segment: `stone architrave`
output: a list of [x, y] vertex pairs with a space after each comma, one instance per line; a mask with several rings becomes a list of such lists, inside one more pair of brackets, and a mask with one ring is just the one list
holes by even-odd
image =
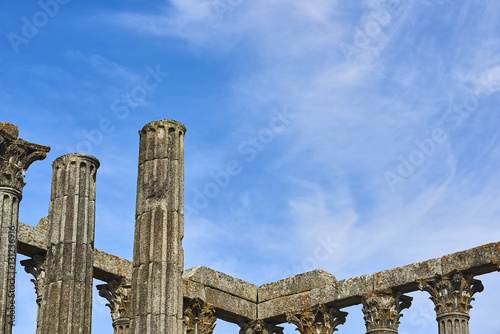
[[183, 322], [184, 324], [184, 333], [189, 334], [212, 334], [216, 324], [217, 319], [215, 315], [215, 310], [213, 306], [208, 304], [197, 298], [192, 300], [185, 305]]
[[465, 274], [458, 271], [454, 271], [447, 275], [437, 277], [433, 280], [423, 281], [419, 283], [420, 290], [426, 291], [431, 295], [430, 298], [435, 305], [436, 317], [439, 327], [439, 334], [469, 334], [469, 312], [472, 307], [471, 305], [472, 297], [476, 292], [482, 292], [484, 288], [481, 281], [474, 279], [473, 274]]
[[256, 334], [260, 333], [265, 334], [283, 334], [284, 328], [280, 326], [276, 326], [275, 324], [268, 323], [260, 319], [258, 319], [253, 321], [241, 323], [239, 324], [240, 328], [239, 334]]
[[182, 283], [183, 259], [182, 240], [184, 232], [184, 214], [183, 191], [184, 176], [183, 157], [183, 142], [186, 129], [181, 123], [171, 120], [159, 120], [147, 124], [139, 131], [140, 141], [137, 189], [136, 214], [133, 260], [131, 302], [131, 334], [181, 334], [183, 326], [183, 287]]
[[129, 280], [125, 278], [118, 280], [113, 280], [106, 284], [96, 286], [99, 291], [99, 295], [107, 299], [108, 303], [106, 304], [110, 309], [112, 320], [112, 325], [114, 330], [114, 334], [129, 334], [130, 320], [130, 292], [131, 286]]
[[22, 191], [25, 184], [24, 179], [25, 172], [34, 161], [46, 158], [46, 153], [50, 151], [50, 147], [33, 144], [18, 138], [18, 127], [9, 123], [0, 122], [0, 205], [1, 209], [0, 218], [0, 333], [8, 334], [12, 333], [12, 327], [15, 322], [15, 308], [14, 304], [15, 290], [15, 272], [16, 264], [19, 203], [22, 197]]
[[35, 290], [37, 297], [36, 302], [38, 307], [37, 312], [37, 328], [36, 333], [39, 334], [40, 332], [40, 326], [42, 318], [42, 304], [44, 299], [45, 279], [45, 262], [46, 258], [45, 254], [36, 254], [30, 259], [24, 260], [19, 263], [24, 267], [25, 271], [30, 274], [35, 278], [30, 280], [34, 285]]
[[297, 326], [297, 330], [302, 334], [331, 334], [335, 331], [337, 331], [337, 326], [345, 323], [348, 313], [340, 310], [334, 307], [328, 307], [323, 304], [321, 304], [308, 311], [304, 311], [298, 315], [287, 314], [287, 322], [292, 323]]
[[51, 201], [49, 206], [46, 265], [44, 300], [42, 304], [42, 321], [40, 327], [40, 333], [46, 334], [63, 333], [75, 333], [90, 334], [91, 330], [92, 300], [94, 238], [95, 216], [96, 174], [100, 162], [94, 157], [84, 154], [73, 153], [59, 157], [52, 163], [53, 171], [52, 178]]
[[406, 296], [399, 292], [395, 292], [390, 289], [390, 290], [373, 292], [363, 297], [362, 300], [364, 317], [366, 328], [366, 333], [389, 334], [396, 334], [398, 331], [400, 317], [402, 317], [401, 311], [411, 306], [412, 297]]

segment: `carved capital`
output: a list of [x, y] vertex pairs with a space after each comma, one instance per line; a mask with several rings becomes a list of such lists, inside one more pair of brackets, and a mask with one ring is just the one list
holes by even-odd
[[96, 287], [98, 290], [100, 296], [108, 300], [107, 306], [109, 307], [114, 326], [118, 323], [122, 324], [124, 322], [130, 321], [130, 292], [131, 286], [129, 282], [126, 278], [119, 280], [112, 280], [107, 284], [97, 285]]
[[21, 193], [25, 184], [23, 180], [25, 172], [32, 163], [37, 160], [42, 160], [46, 157], [46, 153], [50, 151], [50, 147], [34, 144], [18, 138], [18, 127], [12, 124], [0, 122], [0, 186], [5, 187], [13, 188]]
[[412, 297], [406, 296], [399, 292], [395, 292], [389, 289], [384, 291], [374, 292], [363, 297], [362, 300], [364, 317], [367, 333], [374, 331], [385, 330], [397, 331], [400, 323], [399, 320], [402, 316], [401, 311], [411, 306]]
[[40, 306], [41, 301], [43, 297], [43, 293], [45, 285], [45, 258], [46, 260], [45, 254], [36, 254], [30, 259], [20, 261], [20, 263], [24, 268], [27, 273], [32, 274], [34, 278], [29, 281], [33, 282], [34, 286], [37, 296], [37, 303]]
[[216, 325], [216, 321], [215, 310], [213, 306], [206, 303], [200, 299], [196, 298], [184, 305], [184, 316], [185, 334], [212, 334], [213, 331]]
[[454, 271], [449, 274], [442, 276], [437, 276], [434, 280], [422, 281], [419, 284], [419, 289], [427, 292], [431, 295], [430, 298], [433, 301], [438, 318], [446, 315], [459, 313], [468, 316], [471, 308], [471, 301], [475, 299], [471, 297], [476, 293], [483, 291], [484, 288], [481, 281], [474, 279], [472, 274], [464, 275], [462, 272]]
[[255, 334], [259, 333], [266, 334], [283, 334], [284, 328], [270, 323], [265, 322], [262, 320], [258, 319], [250, 322], [241, 323], [239, 324], [240, 328], [239, 334]]
[[337, 330], [337, 326], [345, 323], [348, 312], [343, 312], [334, 307], [327, 307], [323, 304], [321, 304], [308, 311], [305, 311], [297, 315], [294, 315], [290, 313], [287, 314], [287, 322], [295, 324], [297, 327], [296, 329], [302, 334], [331, 334]]

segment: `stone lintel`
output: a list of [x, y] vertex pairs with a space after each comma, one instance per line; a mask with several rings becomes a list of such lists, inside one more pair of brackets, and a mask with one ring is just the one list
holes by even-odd
[[198, 266], [184, 270], [182, 277], [186, 280], [189, 280], [203, 284], [204, 286], [219, 290], [247, 300], [256, 303], [257, 301], [257, 286], [226, 274], [203, 266]]
[[[124, 277], [131, 278], [132, 266], [131, 261], [104, 252], [94, 248], [94, 278], [107, 282], [111, 281], [111, 279], [118, 279]], [[47, 236], [47, 230], [43, 228], [35, 227], [19, 222], [18, 235], [18, 253], [31, 257], [36, 254], [46, 253], [47, 249], [47, 244], [46, 240]]]
[[418, 280], [424, 279], [442, 274], [441, 258], [435, 258], [429, 260], [411, 264], [383, 271], [374, 274], [374, 290], [378, 291], [390, 288], [396, 288], [403, 292], [417, 291], [418, 287]]
[[310, 271], [277, 281], [265, 284], [258, 288], [258, 292], [259, 302], [264, 302], [273, 299], [299, 293], [311, 290], [311, 289], [318, 288], [336, 283], [337, 281], [334, 275], [328, 273], [322, 270], [317, 269], [317, 270]]
[[441, 257], [442, 274], [446, 275], [455, 270], [466, 271], [475, 275], [479, 275], [495, 271], [494, 265], [500, 263], [500, 242], [494, 242], [463, 251], [458, 252]]
[[190, 300], [199, 299], [211, 305], [213, 305], [216, 311], [216, 316], [222, 320], [233, 323], [238, 324], [245, 321], [255, 320], [257, 317], [257, 306], [256, 302], [252, 302], [242, 298], [226, 292], [206, 286], [199, 282], [193, 281], [189, 279], [183, 279], [184, 289], [184, 298], [185, 302]]
[[[500, 241], [433, 259], [362, 276], [337, 281], [333, 281], [333, 276], [321, 271], [314, 271], [257, 287], [251, 284], [209, 268], [200, 266], [185, 270], [183, 276], [184, 298], [190, 299], [199, 298], [215, 306], [218, 316], [223, 320], [235, 323], [248, 320], [258, 319], [284, 322], [287, 312], [295, 313], [318, 304], [333, 304], [340, 308], [360, 304], [363, 295], [388, 288], [394, 288], [404, 293], [418, 291], [418, 281], [433, 278], [437, 275], [445, 275], [454, 270], [458, 270], [477, 275], [497, 271], [500, 260]], [[131, 277], [132, 262], [95, 249], [94, 254], [94, 277], [107, 282], [114, 278]], [[28, 256], [46, 252], [46, 233], [43, 229], [19, 223], [18, 242], [18, 253]], [[308, 274], [311, 279], [316, 274], [320, 282], [300, 283]], [[259, 301], [257, 304], [257, 290], [259, 295]], [[286, 282], [290, 282], [290, 286], [286, 287]], [[272, 291], [272, 287], [276, 287], [276, 291]]]

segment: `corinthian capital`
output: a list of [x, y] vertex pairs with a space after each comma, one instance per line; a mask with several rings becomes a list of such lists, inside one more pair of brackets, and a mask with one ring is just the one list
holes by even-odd
[[20, 261], [20, 263], [24, 268], [27, 273], [33, 275], [34, 279], [31, 279], [31, 283], [32, 281], [37, 295], [37, 302], [39, 303], [43, 296], [43, 289], [45, 285], [45, 254], [38, 254], [29, 259]]
[[399, 324], [399, 320], [402, 316], [401, 312], [402, 310], [411, 306], [412, 297], [406, 296], [399, 292], [395, 292], [389, 289], [384, 291], [374, 292], [363, 297], [362, 300], [364, 317], [367, 333], [374, 331], [385, 330], [397, 331]]
[[265, 322], [262, 320], [258, 319], [250, 322], [241, 323], [239, 324], [240, 328], [239, 334], [256, 334], [260, 333], [265, 334], [283, 334], [284, 328], [270, 323]]
[[434, 303], [436, 312], [438, 317], [443, 315], [455, 313], [461, 313], [468, 316], [471, 305], [472, 297], [475, 293], [483, 291], [484, 288], [481, 281], [474, 279], [472, 274], [465, 275], [461, 272], [455, 271], [447, 275], [438, 276], [433, 280], [419, 282], [419, 289], [426, 291], [431, 295], [430, 298]]
[[130, 290], [131, 286], [127, 279], [125, 278], [119, 280], [112, 280], [107, 284], [97, 285], [96, 287], [99, 291], [99, 295], [104, 298], [108, 300], [108, 303], [106, 304], [110, 309], [111, 316], [114, 323], [119, 320], [129, 320], [130, 302]]
[[0, 122], [0, 171], [1, 175], [0, 180], [0, 186], [14, 188], [21, 193], [24, 186], [24, 173], [33, 162], [37, 160], [42, 160], [46, 157], [46, 153], [50, 151], [50, 147], [34, 144], [18, 138], [18, 127], [12, 124]]
[[295, 324], [297, 326], [297, 330], [302, 334], [331, 334], [335, 331], [337, 331], [337, 326], [345, 323], [348, 312], [343, 312], [334, 307], [326, 307], [323, 303], [309, 310], [301, 313], [297, 315], [287, 314], [287, 322]]
[[184, 305], [184, 324], [186, 329], [185, 333], [190, 334], [212, 334], [213, 331], [216, 325], [216, 321], [215, 310], [213, 306], [206, 303], [200, 299], [197, 298], [192, 300], [186, 305]]

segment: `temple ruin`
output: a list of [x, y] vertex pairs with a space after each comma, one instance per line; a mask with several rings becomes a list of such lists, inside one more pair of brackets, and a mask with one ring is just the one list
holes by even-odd
[[420, 290], [427, 294], [435, 306], [438, 334], [469, 334], [469, 312], [474, 295], [484, 289], [477, 276], [499, 270], [500, 243], [492, 243], [464, 251], [380, 272], [338, 281], [332, 274], [317, 270], [258, 286], [202, 266], [184, 270], [182, 242], [184, 231], [184, 179], [183, 140], [187, 128], [174, 120], [159, 120], [147, 124], [139, 131], [140, 139], [135, 229], [132, 262], [94, 248], [96, 174], [100, 163], [94, 156], [76, 153], [64, 155], [54, 160], [48, 217], [41, 219], [36, 227], [18, 222], [19, 203], [22, 198], [24, 173], [34, 161], [44, 159], [50, 148], [18, 139], [18, 126], [0, 122], [0, 189], [2, 202], [0, 242], [0, 333], [12, 334], [14, 300], [16, 253], [30, 257], [20, 262], [33, 278], [38, 309], [36, 334], [73, 333], [91, 333], [93, 277], [104, 282], [97, 286], [100, 296], [108, 300], [114, 334], [211, 334], [218, 318], [239, 325], [241, 334], [274, 334], [284, 331], [279, 325], [287, 322], [293, 324], [301, 334], [331, 334], [343, 325], [349, 315], [341, 309], [361, 303], [367, 334], [397, 334], [402, 310], [411, 307], [412, 298], [404, 294]]

